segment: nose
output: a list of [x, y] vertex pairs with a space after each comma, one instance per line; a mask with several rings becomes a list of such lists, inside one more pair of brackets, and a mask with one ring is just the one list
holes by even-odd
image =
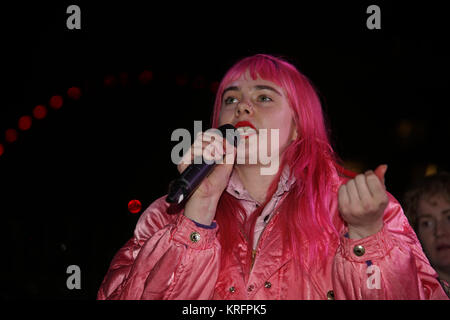
[[253, 106], [247, 101], [243, 101], [239, 103], [238, 103], [235, 110], [235, 116], [237, 117], [245, 115], [252, 115], [254, 111], [253, 108]]
[[444, 222], [446, 221], [442, 221], [438, 220], [435, 226], [435, 236], [438, 237], [442, 237], [447, 235], [450, 234], [449, 225]]

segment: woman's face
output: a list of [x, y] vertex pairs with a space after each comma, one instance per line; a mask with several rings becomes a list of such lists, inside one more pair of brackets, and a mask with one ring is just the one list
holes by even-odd
[[418, 209], [418, 235], [425, 251], [432, 264], [437, 268], [443, 270], [450, 270], [450, 202], [441, 195], [436, 195], [432, 197], [424, 196], [420, 199]]
[[[280, 157], [290, 142], [296, 138], [297, 134], [292, 114], [292, 110], [289, 105], [287, 97], [283, 89], [274, 83], [269, 81], [258, 78], [253, 80], [247, 72], [237, 80], [232, 82], [225, 86], [219, 118], [219, 126], [228, 123], [236, 126], [241, 135], [241, 142], [246, 142], [246, 160], [248, 161], [249, 153], [255, 153], [255, 149], [249, 148], [249, 143], [256, 140], [263, 141], [264, 131], [260, 132], [261, 129], [267, 129], [267, 145], [268, 155], [273, 156], [272, 152], [277, 152]], [[273, 141], [276, 137], [271, 135], [274, 131], [278, 131], [278, 141]], [[261, 149], [260, 142], [256, 149]], [[237, 164], [242, 164], [238, 160]], [[257, 156], [259, 161], [260, 155]]]

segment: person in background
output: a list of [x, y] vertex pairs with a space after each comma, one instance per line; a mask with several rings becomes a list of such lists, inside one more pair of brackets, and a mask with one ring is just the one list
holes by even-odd
[[405, 212], [421, 243], [425, 252], [429, 259], [432, 265], [439, 274], [439, 279], [444, 289], [449, 297], [450, 269], [450, 173], [446, 172], [441, 172], [426, 177], [405, 193], [404, 202]]

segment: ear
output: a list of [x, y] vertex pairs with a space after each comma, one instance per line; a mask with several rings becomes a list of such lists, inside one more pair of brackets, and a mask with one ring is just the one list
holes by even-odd
[[297, 131], [297, 127], [294, 120], [293, 122], [292, 120], [291, 141], [295, 141], [296, 140], [298, 135]]

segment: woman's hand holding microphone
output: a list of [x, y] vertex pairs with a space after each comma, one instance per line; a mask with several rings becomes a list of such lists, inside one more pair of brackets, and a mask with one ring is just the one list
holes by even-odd
[[184, 215], [192, 220], [205, 225], [210, 225], [214, 219], [218, 202], [222, 193], [226, 187], [233, 168], [236, 157], [236, 148], [226, 139], [219, 133], [211, 131], [199, 133], [189, 151], [186, 153], [177, 167], [180, 174], [192, 163], [194, 163], [194, 159], [200, 157], [208, 161], [215, 161], [217, 163], [210, 174], [204, 178], [197, 188], [187, 201], [185, 205]]

